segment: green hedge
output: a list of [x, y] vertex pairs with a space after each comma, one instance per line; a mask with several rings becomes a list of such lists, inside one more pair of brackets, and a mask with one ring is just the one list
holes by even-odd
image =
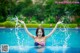
[[[6, 22], [0, 23], [0, 27], [7, 27], [5, 28], [15, 27], [15, 22], [7, 21]], [[62, 24], [64, 25], [61, 24], [57, 26], [59, 27], [57, 28], [64, 28], [62, 27], [71, 28], [76, 28], [77, 26], [77, 24]], [[56, 24], [51, 24], [53, 25], [49, 24], [42, 24], [42, 27], [45, 28], [51, 28], [55, 27]], [[25, 25], [29, 28], [36, 28], [40, 25], [38, 24], [27, 24]], [[23, 27], [22, 23], [21, 26]], [[50, 27], [50, 25], [51, 25], [51, 26]]]
[[15, 22], [7, 21], [6, 22], [0, 23], [0, 27], [7, 27], [5, 28], [15, 27]]
[[[58, 28], [65, 28], [63, 27], [68, 28], [76, 28], [77, 26], [77, 24], [65, 24], [61, 25], [62, 24], [58, 25]], [[51, 28], [55, 27], [56, 24], [52, 24], [52, 26], [49, 25], [51, 24], [42, 24], [42, 27], [45, 28]], [[38, 24], [28, 24], [25, 26], [32, 28], [36, 28], [40, 25]]]
[[77, 24], [65, 24], [61, 25], [61, 24], [57, 27], [64, 28], [62, 27], [69, 28], [76, 28], [77, 26]]
[[4, 23], [0, 23], [0, 27], [4, 27], [6, 25]]
[[7, 21], [5, 23], [4, 21], [5, 27], [15, 27], [15, 22]]

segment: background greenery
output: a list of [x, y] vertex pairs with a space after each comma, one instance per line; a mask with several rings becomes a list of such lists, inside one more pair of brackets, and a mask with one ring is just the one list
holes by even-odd
[[[64, 23], [68, 25], [73, 28], [74, 27], [80, 27], [80, 4], [56, 4], [55, 1], [58, 1], [59, 2], [64, 0], [0, 0], [0, 27], [4, 27], [2, 26], [7, 27], [14, 27], [15, 23], [13, 19], [13, 17], [14, 19], [16, 15], [18, 18], [19, 19], [25, 21], [25, 23], [27, 23], [30, 28], [32, 24], [35, 24], [34, 28], [36, 26], [37, 28], [37, 25], [41, 23], [44, 24], [45, 28], [47, 23], [48, 25], [47, 26], [49, 27], [49, 24], [53, 24], [53, 25], [59, 20], [63, 20]], [[75, 1], [77, 0], [67, 0], [72, 2], [74, 1], [77, 2], [80, 2], [79, 0]]]

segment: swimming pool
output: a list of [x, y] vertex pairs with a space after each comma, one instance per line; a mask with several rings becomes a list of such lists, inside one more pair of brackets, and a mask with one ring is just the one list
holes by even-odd
[[[62, 46], [67, 45], [67, 47], [65, 53], [80, 53], [80, 29], [70, 28], [65, 28], [67, 29], [61, 28], [57, 28], [57, 30], [53, 33], [55, 34], [51, 34], [53, 35], [47, 39], [46, 42], [46, 48], [44, 53], [48, 52], [49, 53], [55, 53], [53, 52], [58, 53], [63, 53], [63, 51], [64, 47]], [[33, 47], [34, 45], [34, 40], [30, 37], [28, 35], [23, 28], [19, 28], [15, 30], [15, 28], [0, 28], [0, 45], [3, 44], [8, 44], [9, 45], [9, 49], [10, 53], [15, 52], [16, 52], [16, 53], [21, 51], [22, 52], [28, 53], [27, 52], [32, 50], [34, 53], [35, 51]], [[52, 29], [53, 28], [44, 28], [45, 32], [45, 35], [49, 34]], [[35, 35], [36, 34], [35, 31], [36, 33], [36, 28], [28, 28], [31, 33]], [[20, 50], [19, 51], [18, 46], [19, 46], [23, 49]], [[16, 34], [17, 32], [17, 36]], [[18, 43], [19, 40], [19, 44]]]

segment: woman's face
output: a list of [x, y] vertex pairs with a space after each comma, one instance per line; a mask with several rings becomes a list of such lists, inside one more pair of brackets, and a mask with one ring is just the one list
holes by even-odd
[[38, 37], [42, 37], [43, 32], [42, 31], [40, 28], [38, 31]]

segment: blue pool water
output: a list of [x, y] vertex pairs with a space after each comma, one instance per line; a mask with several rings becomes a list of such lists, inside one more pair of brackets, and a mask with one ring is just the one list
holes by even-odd
[[[47, 39], [46, 42], [46, 47], [44, 51], [44, 53], [47, 53], [45, 52], [50, 53], [64, 53], [64, 49], [65, 51], [65, 53], [80, 53], [80, 29], [70, 28], [65, 29], [63, 28], [58, 28], [52, 35], [52, 36]], [[15, 31], [15, 28], [0, 28], [0, 45], [3, 44], [8, 44], [9, 46], [9, 53], [15, 53], [13, 52], [19, 53], [17, 52], [26, 53], [32, 53], [32, 52], [36, 53], [36, 51], [34, 47], [34, 40], [29, 36], [28, 35], [23, 28], [20, 28]], [[51, 32], [52, 28], [44, 28], [45, 32], [45, 35], [49, 34]], [[36, 34], [35, 31], [36, 33], [36, 28], [28, 28], [31, 33], [35, 35]], [[19, 45], [20, 46], [22, 49], [19, 49]], [[18, 36], [17, 38], [16, 34], [17, 32]], [[19, 36], [20, 39], [18, 39]], [[64, 46], [67, 45], [67, 47]], [[19, 44], [18, 43], [19, 40]]]

